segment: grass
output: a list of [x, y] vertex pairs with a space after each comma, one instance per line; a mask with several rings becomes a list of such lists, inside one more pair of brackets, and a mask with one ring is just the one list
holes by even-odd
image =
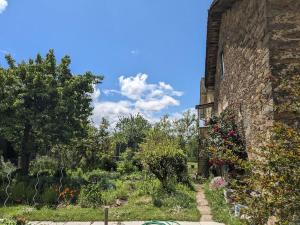
[[[176, 189], [174, 193], [170, 194], [161, 190], [155, 188], [153, 194], [144, 194], [148, 191], [143, 191], [141, 186], [134, 191], [126, 191], [131, 194], [128, 199], [128, 202], [121, 206], [117, 207], [111, 207], [109, 210], [109, 221], [127, 221], [162, 220], [189, 221], [199, 221], [200, 217], [200, 213], [197, 209], [196, 196], [196, 192], [182, 185], [176, 185]], [[68, 221], [104, 221], [104, 207], [94, 208], [82, 208], [79, 206], [72, 205], [55, 209], [47, 207], [44, 207], [40, 209], [36, 209], [30, 206], [23, 205], [21, 206], [12, 206], [5, 208], [4, 207], [0, 208], [0, 218], [15, 217], [23, 217], [29, 221], [53, 221], [57, 222]], [[159, 205], [154, 204], [155, 200]]]
[[[24, 217], [28, 220], [33, 221], [53, 221], [57, 222], [62, 221], [104, 221], [104, 208], [98, 208], [94, 209], [90, 208], [82, 208], [75, 206], [71, 206], [64, 208], [55, 209], [47, 208], [46, 207], [39, 210], [33, 208], [28, 206], [11, 206], [13, 207], [0, 208], [0, 218], [9, 217]], [[200, 214], [196, 208], [190, 209], [180, 209], [175, 207], [173, 208], [164, 207], [158, 208], [150, 204], [145, 204], [141, 205], [137, 204], [129, 204], [121, 207], [115, 208], [111, 208], [109, 211], [109, 220], [112, 221], [153, 220], [165, 220], [188, 221], [199, 221]]]
[[230, 211], [230, 209], [228, 205], [225, 201], [223, 194], [223, 190], [212, 190], [209, 188], [209, 184], [207, 182], [204, 187], [205, 194], [211, 208], [212, 214], [215, 221], [224, 223], [227, 225], [242, 225], [246, 224], [244, 223], [240, 220], [232, 215]]

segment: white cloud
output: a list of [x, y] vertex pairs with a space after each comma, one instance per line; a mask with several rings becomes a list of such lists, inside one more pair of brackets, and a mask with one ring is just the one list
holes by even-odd
[[103, 117], [107, 119], [112, 123], [110, 124], [115, 124], [120, 116], [125, 116], [130, 114], [132, 109], [132, 105], [131, 102], [127, 101], [109, 102], [101, 102], [96, 101], [95, 103], [94, 101], [94, 110], [92, 118], [93, 122], [97, 125], [98, 125]]
[[184, 93], [177, 91], [175, 91], [171, 85], [164, 82], [159, 82], [156, 84], [147, 83], [148, 75], [146, 74], [138, 74], [134, 76], [127, 77], [123, 76], [119, 77], [119, 90], [103, 90], [102, 92], [106, 95], [116, 94], [125, 99], [126, 100], [112, 101], [101, 101], [100, 90], [96, 87], [93, 96], [92, 94], [94, 109], [92, 119], [95, 124], [99, 124], [102, 117], [107, 118], [113, 124], [117, 121], [120, 116], [125, 116], [131, 114], [142, 114], [143, 116], [151, 121], [157, 121], [158, 119], [155, 114], [156, 113], [161, 112], [171, 106], [180, 106], [180, 101], [175, 97], [180, 97]]
[[5, 10], [8, 5], [8, 4], [7, 0], [0, 0], [0, 13], [1, 13]]
[[145, 91], [149, 88], [147, 84], [146, 85], [146, 81], [148, 77], [146, 74], [138, 74], [138, 75], [134, 77], [130, 77], [126, 78], [123, 76], [122, 75], [119, 79], [120, 88], [121, 90], [121, 94], [129, 98], [130, 99], [135, 100], [140, 99]]
[[92, 95], [91, 96], [94, 102], [96, 102], [100, 96], [101, 94], [100, 88], [99, 90], [96, 86], [95, 84], [94, 86], [94, 91]]
[[139, 109], [146, 111], [153, 112], [157, 112], [168, 107], [169, 106], [176, 106], [180, 105], [180, 102], [172, 97], [166, 95], [161, 98], [157, 99], [153, 99], [139, 100], [136, 102], [136, 107]]

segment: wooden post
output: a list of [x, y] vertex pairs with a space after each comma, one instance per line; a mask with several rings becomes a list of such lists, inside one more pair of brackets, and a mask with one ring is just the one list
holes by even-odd
[[105, 210], [105, 218], [104, 225], [108, 225], [108, 207], [105, 207], [104, 212]]

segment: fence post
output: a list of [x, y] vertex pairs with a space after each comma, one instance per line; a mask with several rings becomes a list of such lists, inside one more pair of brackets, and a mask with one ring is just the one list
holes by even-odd
[[105, 217], [104, 225], [108, 225], [108, 209], [110, 209], [106, 206], [104, 209], [105, 213], [104, 211]]

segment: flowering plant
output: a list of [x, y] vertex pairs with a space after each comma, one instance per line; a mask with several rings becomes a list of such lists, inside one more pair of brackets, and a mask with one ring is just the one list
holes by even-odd
[[224, 188], [227, 184], [227, 183], [224, 178], [220, 177], [215, 177], [215, 179], [214, 177], [210, 183], [210, 188], [213, 189], [220, 189]]

